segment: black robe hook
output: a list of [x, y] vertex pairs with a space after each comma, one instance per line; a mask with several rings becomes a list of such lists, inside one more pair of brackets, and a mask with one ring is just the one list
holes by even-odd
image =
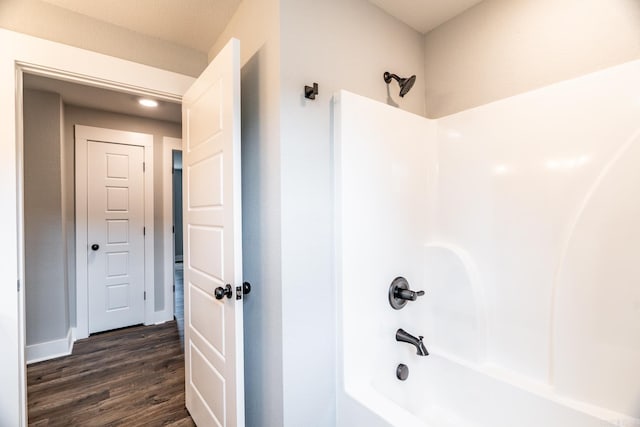
[[318, 96], [318, 85], [317, 83], [313, 83], [313, 87], [309, 86], [305, 86], [304, 89], [304, 94], [305, 98], [313, 100], [315, 100], [316, 96], [317, 94]]

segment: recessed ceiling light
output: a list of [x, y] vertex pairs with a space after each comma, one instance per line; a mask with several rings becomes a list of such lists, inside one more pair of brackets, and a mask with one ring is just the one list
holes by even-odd
[[146, 107], [154, 108], [158, 106], [158, 102], [154, 100], [150, 99], [146, 99], [142, 98], [144, 99], [139, 99], [139, 104]]

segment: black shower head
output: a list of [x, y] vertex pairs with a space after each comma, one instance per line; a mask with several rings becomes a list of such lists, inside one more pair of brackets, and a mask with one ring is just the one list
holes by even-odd
[[416, 80], [416, 75], [412, 75], [412, 76], [406, 79], [402, 79], [399, 83], [401, 88], [400, 95], [402, 97], [409, 92], [409, 91], [413, 86]]
[[412, 75], [411, 77], [407, 78], [402, 78], [394, 74], [385, 71], [384, 76], [384, 81], [388, 84], [394, 79], [399, 82], [400, 90], [400, 97], [404, 97], [414, 85], [416, 79], [416, 75]]

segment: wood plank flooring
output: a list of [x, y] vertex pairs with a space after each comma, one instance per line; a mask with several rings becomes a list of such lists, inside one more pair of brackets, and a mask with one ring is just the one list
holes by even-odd
[[52, 360], [29, 365], [27, 369], [29, 426], [195, 426], [184, 406], [184, 358], [176, 323], [172, 321], [157, 326], [137, 326], [99, 334], [75, 343], [72, 355]]

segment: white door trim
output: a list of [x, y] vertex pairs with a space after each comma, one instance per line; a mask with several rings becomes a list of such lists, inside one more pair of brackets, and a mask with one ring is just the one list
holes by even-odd
[[75, 125], [75, 163], [76, 177], [75, 181], [76, 203], [75, 209], [76, 213], [76, 303], [77, 339], [87, 338], [89, 334], [88, 315], [88, 273], [87, 262], [88, 258], [87, 215], [87, 179], [88, 175], [87, 164], [87, 141], [97, 141], [111, 143], [115, 141], [127, 141], [127, 145], [143, 146], [144, 150], [144, 159], [146, 171], [144, 175], [144, 220], [146, 229], [144, 247], [144, 287], [146, 294], [144, 319], [146, 325], [155, 323], [154, 286], [154, 202], [153, 179], [153, 135], [140, 133]]
[[163, 238], [164, 292], [164, 310], [157, 313], [157, 322], [160, 323], [172, 320], [174, 315], [174, 294], [173, 290], [174, 280], [174, 233], [172, 228], [174, 224], [173, 211], [173, 175], [172, 171], [173, 167], [172, 154], [173, 150], [182, 150], [182, 138], [163, 137], [162, 175], [163, 179]]
[[24, 269], [23, 187], [22, 178], [23, 174], [22, 95], [23, 91], [22, 76], [24, 71], [78, 83], [112, 89], [142, 96], [152, 96], [169, 101], [180, 102], [184, 93], [194, 81], [193, 77], [34, 37], [0, 28], [0, 114], [4, 122], [0, 129], [0, 186], [0, 196], [4, 209], [0, 211], [0, 235], [4, 236], [0, 249], [0, 270], [5, 273], [7, 283], [21, 283], [21, 287], [7, 286], [0, 287], [0, 329], [2, 333], [4, 351], [0, 352], [0, 375], [3, 385], [0, 389], [0, 425], [27, 426], [25, 342]]

